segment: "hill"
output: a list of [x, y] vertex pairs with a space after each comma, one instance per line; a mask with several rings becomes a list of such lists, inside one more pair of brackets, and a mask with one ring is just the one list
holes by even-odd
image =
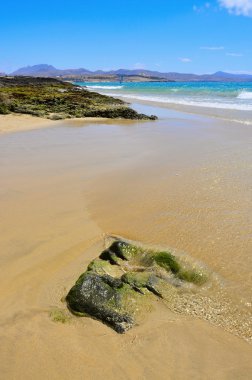
[[170, 72], [164, 73], [156, 71], [137, 69], [133, 70], [123, 69], [108, 71], [99, 70], [91, 71], [84, 68], [74, 69], [58, 69], [51, 65], [45, 64], [39, 64], [37, 65], [24, 67], [17, 70], [10, 74], [14, 76], [23, 76], [46, 77], [58, 77], [73, 80], [89, 80], [93, 81], [95, 80], [100, 81], [104, 80], [113, 82], [122, 80], [125, 81], [194, 81], [202, 81], [227, 82], [252, 81], [252, 75], [246, 74], [235, 74], [219, 71], [213, 74], [200, 75], [189, 73], [184, 73]]

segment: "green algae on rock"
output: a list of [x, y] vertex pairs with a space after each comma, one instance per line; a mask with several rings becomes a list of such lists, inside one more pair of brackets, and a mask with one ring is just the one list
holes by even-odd
[[0, 114], [17, 113], [25, 114], [57, 120], [69, 118], [101, 117], [106, 118], [119, 118], [137, 120], [154, 120], [158, 118], [153, 115], [149, 116], [139, 113], [132, 109], [123, 101], [109, 96], [99, 94], [73, 84], [65, 82], [52, 78], [16, 77], [0, 77]]
[[192, 286], [198, 287], [207, 281], [207, 276], [200, 268], [192, 269], [187, 266], [177, 257], [168, 252], [151, 250], [127, 242], [120, 239], [114, 239], [111, 245], [89, 264], [87, 270], [79, 278], [66, 297], [66, 301], [70, 311], [77, 315], [88, 315], [105, 323], [119, 333], [124, 333], [137, 323], [137, 315], [152, 303], [154, 297], [161, 298], [169, 302], [177, 293], [179, 288], [183, 288], [188, 283], [192, 283]]

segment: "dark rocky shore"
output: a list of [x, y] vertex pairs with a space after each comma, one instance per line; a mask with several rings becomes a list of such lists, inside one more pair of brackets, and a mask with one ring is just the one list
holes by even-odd
[[158, 118], [154, 115], [149, 116], [139, 113], [129, 107], [126, 103], [121, 100], [89, 91], [82, 87], [52, 78], [45, 78], [25, 77], [22, 76], [18, 77], [0, 77], [0, 114], [16, 113], [27, 114], [39, 117], [48, 118], [53, 120], [71, 118], [100, 117], [116, 119], [115, 118], [142, 120], [154, 120]]
[[119, 333], [124, 333], [137, 323], [138, 315], [148, 309], [153, 301], [156, 297], [161, 298], [168, 302], [177, 295], [178, 291], [190, 287], [195, 289], [204, 284], [208, 278], [201, 268], [190, 267], [188, 263], [185, 265], [181, 260], [170, 253], [163, 251], [161, 252], [143, 248], [129, 243], [120, 239], [115, 239], [109, 247], [101, 253], [99, 257], [91, 262], [86, 271], [79, 278], [76, 283], [69, 292], [66, 298], [69, 309], [75, 314], [81, 316], [90, 316], [107, 324]]

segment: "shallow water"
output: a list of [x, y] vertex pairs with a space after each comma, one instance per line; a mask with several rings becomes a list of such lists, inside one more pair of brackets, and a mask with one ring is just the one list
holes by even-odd
[[[39, 366], [45, 359], [49, 340], [62, 342], [62, 335], [67, 336], [63, 356], [79, 347], [81, 353], [87, 355], [85, 338], [91, 330], [91, 341], [96, 335], [97, 360], [102, 362], [103, 355], [98, 350], [101, 338], [95, 334], [107, 332], [106, 327], [98, 327], [94, 321], [85, 322], [89, 327], [83, 330], [83, 347], [78, 339], [80, 332], [75, 325], [57, 330], [49, 325], [44, 313], [50, 305], [57, 305], [90, 260], [99, 254], [102, 245], [92, 247], [102, 241], [105, 234], [115, 234], [153, 246], [170, 248], [177, 254], [183, 254], [193, 261], [203, 263], [219, 280], [206, 303], [201, 294], [193, 298], [185, 296], [177, 307], [177, 313], [184, 312], [183, 305], [187, 305], [188, 313], [207, 320], [213, 309], [224, 308], [227, 318], [223, 321], [212, 321], [222, 326], [230, 320], [230, 331], [248, 338], [251, 309], [251, 242], [252, 221], [251, 188], [251, 127], [228, 123], [220, 123], [207, 118], [137, 105], [137, 110], [160, 115], [160, 120], [155, 122], [108, 121], [100, 123], [68, 122], [59, 127], [1, 136], [0, 141], [0, 206], [1, 212], [0, 229], [2, 306], [4, 310], [4, 323], [11, 328], [5, 329], [7, 342], [11, 344], [7, 356], [12, 359], [12, 346], [19, 336], [22, 343], [19, 353], [24, 352], [24, 342], [30, 339], [30, 331], [42, 357]], [[218, 333], [208, 329], [205, 334], [209, 337], [208, 345], [214, 353], [217, 341], [223, 341], [227, 353], [231, 338], [224, 337], [220, 328]], [[160, 324], [160, 335], [156, 328], [153, 337], [168, 353], [170, 338], [162, 333], [161, 321], [168, 328], [165, 315], [161, 313], [155, 323]], [[144, 325], [139, 347], [146, 343], [147, 357], [149, 350], [148, 343], [150, 338]], [[174, 329], [184, 331], [185, 335], [189, 325], [180, 320]], [[43, 339], [49, 339], [43, 348], [37, 339], [39, 331], [43, 332]], [[205, 332], [203, 327], [196, 318], [195, 328]], [[33, 354], [27, 345], [27, 363]], [[238, 350], [239, 344], [234, 340], [231, 346]], [[132, 373], [137, 366], [131, 357]], [[24, 326], [24, 321], [26, 327], [21, 338], [20, 326]], [[237, 324], [245, 328], [242, 332], [237, 330]], [[118, 339], [109, 335], [110, 343]], [[58, 377], [53, 360], [51, 366]], [[211, 347], [213, 336], [216, 344]], [[167, 370], [163, 368], [164, 379]], [[71, 362], [72, 356], [66, 359]], [[147, 366], [147, 361], [141, 364]]]
[[139, 82], [116, 82], [112, 83], [100, 82], [93, 83], [87, 82], [76, 82], [92, 90], [110, 94], [116, 96], [125, 97], [137, 100], [147, 100], [157, 102], [171, 104], [169, 103], [193, 106], [214, 108], [244, 110], [252, 111], [252, 86], [251, 82]]
[[[182, 114], [162, 109], [158, 111], [161, 120], [155, 123], [121, 122], [116, 125], [112, 122], [83, 127], [83, 122], [63, 127], [18, 134], [3, 137], [0, 142], [1, 178], [1, 200], [6, 202], [1, 210], [8, 209], [6, 200], [19, 197], [16, 183], [20, 182], [28, 184], [31, 178], [54, 178], [61, 177], [63, 184], [69, 175], [82, 183], [77, 186], [82, 186], [87, 195], [89, 211], [94, 219], [106, 233], [116, 233], [145, 242], [170, 246], [201, 260], [223, 276], [228, 286], [240, 293], [247, 303], [252, 301], [250, 291], [252, 283], [250, 278], [251, 260], [251, 184], [251, 142], [249, 128], [232, 125], [220, 125], [208, 119]], [[138, 110], [150, 113], [155, 110], [148, 107], [138, 106]]]

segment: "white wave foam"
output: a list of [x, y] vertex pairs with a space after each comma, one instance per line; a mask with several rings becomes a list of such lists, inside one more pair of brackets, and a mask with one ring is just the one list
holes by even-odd
[[[178, 98], [154, 96], [135, 95], [122, 93], [117, 93], [116, 96], [134, 100], [139, 100], [158, 103], [175, 104], [190, 106], [220, 109], [227, 109], [247, 111], [252, 111], [252, 104], [243, 104], [232, 102], [233, 103], [216, 102], [202, 99], [197, 101], [195, 100], [191, 100], [183, 98]], [[115, 96], [115, 94], [111, 93], [105, 93], [110, 96]]]
[[88, 85], [85, 87], [92, 89], [110, 89], [108, 90], [115, 89], [121, 89], [125, 86], [110, 86], [94, 85]]
[[244, 100], [248, 99], [252, 99], [252, 92], [244, 91], [242, 91], [238, 96], [237, 98], [240, 99], [246, 99]]
[[227, 119], [228, 121], [232, 121], [233, 122], [242, 124], [248, 126], [252, 125], [252, 121], [246, 120], [231, 119]]

